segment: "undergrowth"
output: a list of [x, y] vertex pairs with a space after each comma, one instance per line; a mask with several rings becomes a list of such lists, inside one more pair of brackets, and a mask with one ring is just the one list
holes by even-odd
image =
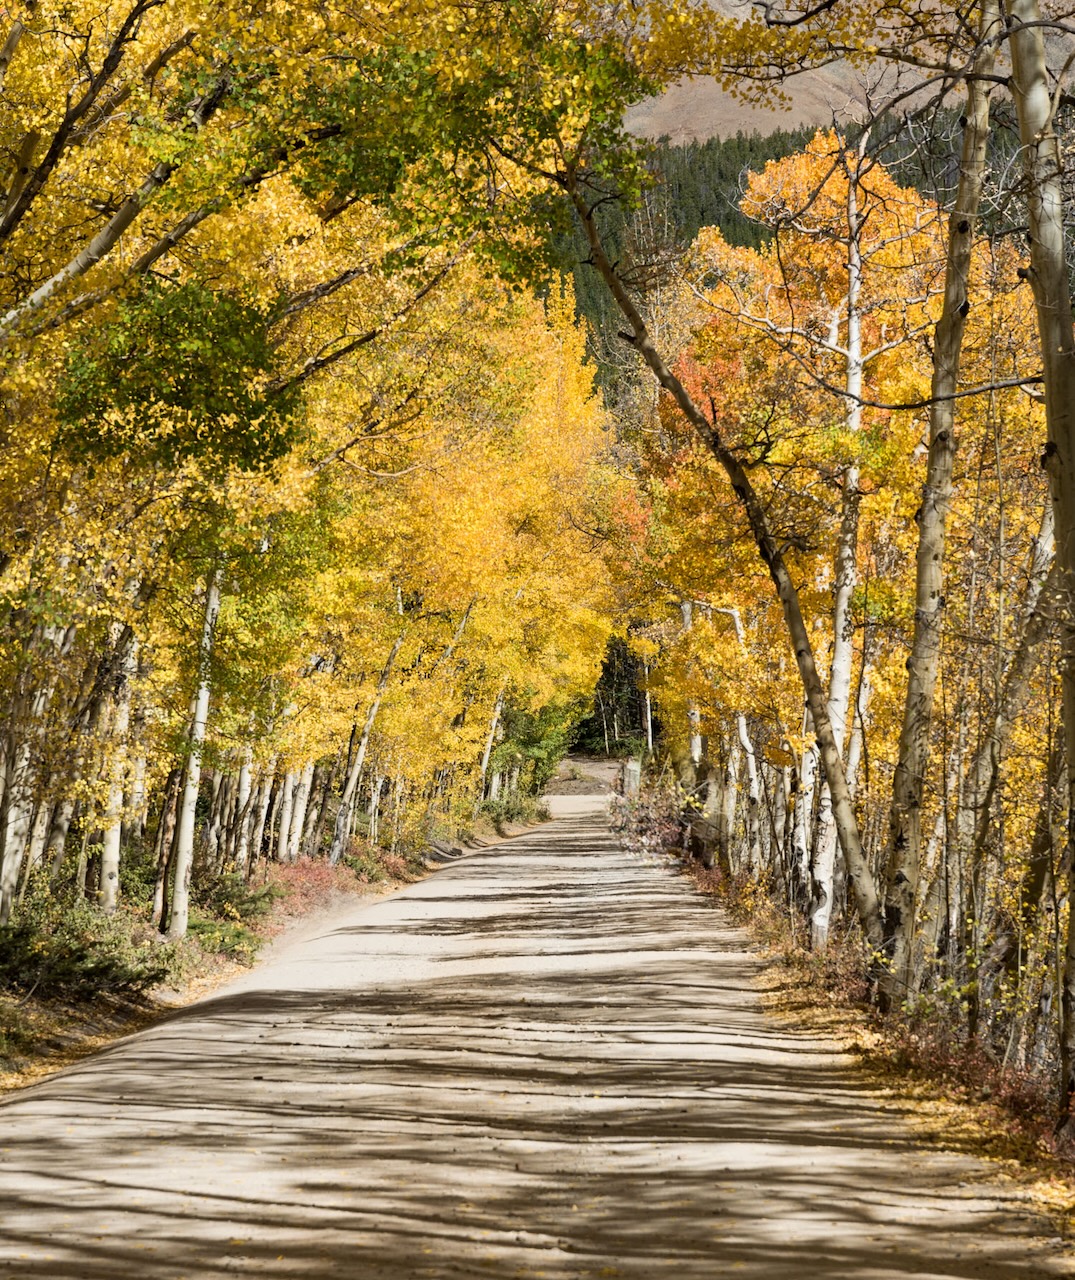
[[542, 798], [518, 793], [511, 793], [483, 803], [481, 813], [488, 817], [498, 832], [503, 834], [503, 828], [510, 824], [531, 824], [547, 821], [550, 816], [549, 810]]
[[69, 901], [52, 895], [38, 886], [30, 887], [15, 922], [0, 930], [0, 989], [33, 993], [44, 999], [55, 997], [84, 998], [102, 994], [138, 994], [166, 980], [179, 960], [179, 948], [163, 941], [147, 923], [123, 910], [109, 916], [86, 900]]

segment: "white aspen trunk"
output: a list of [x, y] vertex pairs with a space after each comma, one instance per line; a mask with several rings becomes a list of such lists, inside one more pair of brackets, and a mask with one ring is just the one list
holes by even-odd
[[125, 661], [120, 686], [117, 692], [111, 735], [113, 745], [110, 763], [110, 779], [106, 810], [103, 820], [100, 884], [98, 898], [99, 906], [110, 915], [116, 910], [120, 887], [120, 866], [123, 825], [124, 785], [127, 768], [128, 733], [131, 702], [131, 678], [134, 667], [133, 649]]
[[44, 801], [38, 805], [27, 848], [27, 863], [31, 871], [41, 865], [44, 859], [54, 806]]
[[20, 19], [14, 19], [8, 34], [0, 51], [0, 92], [3, 89], [7, 73], [19, 43], [25, 31], [25, 25]]
[[475, 817], [478, 813], [486, 797], [486, 786], [489, 764], [504, 703], [507, 686], [506, 682], [500, 689], [495, 702], [489, 730], [486, 739], [481, 760], [476, 802], [474, 810]]
[[390, 851], [394, 854], [398, 846], [401, 830], [403, 805], [406, 780], [402, 776], [395, 780], [393, 791], [393, 821]]
[[244, 750], [243, 757], [238, 777], [237, 796], [237, 825], [234, 850], [234, 860], [237, 872], [244, 873], [249, 859], [250, 837], [252, 822], [252, 788], [251, 784], [252, 764], [252, 753], [249, 747]]
[[76, 871], [76, 892], [79, 899], [84, 899], [85, 895], [88, 865], [88, 850], [90, 835], [90, 829], [87, 824], [82, 837]]
[[[810, 884], [814, 822], [814, 810], [817, 791], [819, 753], [816, 744], [811, 742], [805, 746], [799, 765], [799, 780], [795, 803], [795, 817], [793, 833], [796, 873], [799, 891], [805, 896]], [[808, 709], [805, 714], [805, 728], [808, 733], [810, 725]]]
[[606, 757], [610, 755], [610, 739], [606, 714], [603, 700], [599, 692], [596, 696], [598, 707], [601, 717]]
[[[914, 973], [916, 990], [922, 989], [934, 975], [942, 927], [948, 914], [948, 902], [951, 896], [948, 884], [950, 862], [955, 849], [948, 846], [942, 850], [921, 906], [915, 942], [917, 957]], [[944, 839], [945, 825], [945, 816], [943, 808], [936, 818], [929, 846], [939, 844]]]
[[167, 926], [165, 895], [167, 876], [174, 848], [175, 827], [178, 815], [179, 796], [185, 769], [173, 768], [166, 780], [154, 844], [154, 852], [157, 864], [151, 917], [162, 930]]
[[287, 860], [292, 863], [297, 861], [301, 850], [302, 840], [306, 827], [306, 820], [315, 768], [314, 763], [307, 763], [301, 772], [296, 790], [287, 849]]
[[262, 854], [266, 824], [272, 799], [273, 785], [277, 760], [274, 756], [268, 764], [260, 785], [256, 811], [251, 837], [249, 857], [247, 867], [251, 866]]
[[75, 801], [65, 797], [54, 809], [47, 838], [46, 855], [50, 864], [50, 879], [55, 879], [59, 872], [64, 858], [67, 837], [75, 810]]
[[8, 806], [4, 833], [3, 856], [0, 862], [0, 926], [7, 925], [10, 921], [15, 901], [24, 854], [34, 813], [34, 808], [29, 783], [30, 767], [30, 749], [25, 743], [17, 749], [9, 771], [6, 791]]
[[43, 862], [47, 838], [50, 829], [53, 806], [42, 801], [37, 808], [28, 844], [24, 867], [22, 889], [20, 893], [20, 905], [31, 875]]
[[644, 675], [645, 679], [644, 700], [645, 735], [648, 754], [652, 756], [653, 750], [653, 723], [651, 694], [649, 684], [649, 677], [650, 671], [648, 663], [644, 663]]
[[945, 609], [944, 574], [947, 522], [956, 449], [956, 405], [963, 341], [969, 309], [968, 291], [975, 232], [985, 174], [986, 154], [990, 131], [989, 110], [990, 82], [995, 60], [994, 37], [1001, 28], [997, 0], [983, 0], [979, 16], [979, 46], [968, 81], [959, 182], [949, 224], [943, 304], [934, 335], [927, 471], [918, 515], [919, 537], [916, 558], [915, 610], [904, 714], [893, 781], [886, 860], [883, 952], [886, 962], [878, 977], [881, 1010], [892, 1010], [903, 1001], [910, 987], [921, 843], [921, 816], [925, 778], [930, 759], [929, 739]]
[[277, 862], [286, 862], [288, 858], [289, 842], [298, 776], [293, 770], [286, 770], [281, 787], [281, 798], [275, 857]]
[[367, 714], [359, 744], [346, 779], [337, 815], [333, 839], [329, 854], [330, 865], [336, 866], [344, 853], [350, 829], [356, 792], [376, 717], [396, 659], [405, 639], [405, 631], [401, 631], [397, 636], [378, 681], [374, 697]]
[[702, 840], [702, 864], [707, 870], [712, 868], [719, 862], [724, 871], [731, 871], [727, 859], [727, 851], [721, 842], [720, 817], [723, 801], [724, 778], [720, 769], [715, 764], [708, 764], [704, 780], [704, 799], [700, 819], [696, 817], [691, 824], [691, 835]]
[[144, 835], [146, 818], [146, 780], [148, 764], [145, 754], [137, 754], [132, 762], [131, 771], [131, 788], [127, 807], [129, 812], [128, 820], [132, 836], [139, 839]]
[[[142, 841], [145, 835], [148, 800], [146, 786], [148, 763], [145, 752], [138, 747], [145, 742], [146, 724], [146, 710], [140, 695], [135, 701], [134, 709], [131, 714], [131, 747], [134, 752], [130, 770], [130, 781], [126, 809], [125, 831], [133, 840]], [[140, 682], [145, 673], [144, 665], [137, 661], [138, 641], [132, 641], [131, 648], [132, 659], [131, 672]]]
[[[818, 830], [814, 853], [814, 879], [815, 891], [820, 887], [825, 888], [825, 895], [814, 898], [811, 913], [811, 946], [817, 950], [823, 950], [827, 945], [836, 893], [836, 875], [838, 843], [830, 796], [825, 785], [820, 800]], [[859, 712], [855, 717], [847, 753], [846, 773], [849, 791], [854, 797], [864, 744], [864, 713], [869, 694], [868, 674], [863, 676], [859, 696]]]
[[[35, 790], [43, 790], [34, 759], [34, 750], [40, 738], [46, 713], [53, 695], [53, 685], [47, 681], [33, 690], [26, 699], [26, 720], [21, 726], [16, 723], [17, 717], [12, 715], [12, 729], [21, 734], [13, 753], [7, 748], [4, 754], [3, 798], [6, 808], [2, 832], [3, 842], [0, 846], [0, 927], [10, 922], [32, 824], [37, 808]], [[41, 634], [42, 642], [62, 651], [66, 632], [56, 628], [46, 628]]]
[[234, 864], [235, 847], [237, 842], [237, 816], [239, 812], [238, 799], [238, 773], [230, 775], [227, 780], [227, 801], [222, 807], [218, 865], [222, 870], [226, 864]]
[[761, 823], [762, 793], [756, 754], [745, 715], [740, 712], [737, 716], [737, 731], [743, 755], [747, 777], [747, 797], [746, 834], [747, 838], [745, 870], [752, 875], [760, 869], [762, 857], [761, 838]]
[[[704, 752], [703, 736], [700, 729], [701, 717], [698, 705], [689, 699], [686, 708], [688, 727], [688, 748], [689, 756], [696, 773], [701, 763]], [[681, 601], [680, 606], [684, 635], [689, 634], [693, 625], [693, 605], [691, 601]]]
[[210, 571], [206, 583], [205, 604], [198, 656], [198, 672], [192, 720], [188, 742], [188, 760], [180, 799], [175, 841], [173, 881], [167, 937], [175, 941], [186, 936], [189, 919], [189, 891], [194, 852], [195, 814], [201, 774], [201, 756], [206, 734], [211, 691], [210, 663], [217, 619], [220, 607], [220, 567], [215, 565]]
[[225, 812], [227, 807], [229, 779], [217, 769], [213, 771], [210, 784], [210, 797], [208, 821], [203, 829], [204, 846], [207, 864], [212, 867], [216, 866]]
[[858, 775], [865, 747], [865, 718], [871, 692], [871, 673], [868, 668], [862, 675], [856, 700], [856, 711], [847, 756], [847, 770], [848, 784], [852, 795], [857, 793]]
[[303, 835], [300, 852], [302, 857], [315, 858], [320, 848], [329, 801], [332, 792], [335, 764], [315, 769], [315, 776], [307, 812], [306, 830]]
[[723, 855], [730, 870], [737, 870], [736, 861], [733, 857], [735, 818], [738, 805], [739, 779], [741, 760], [741, 746], [737, 736], [730, 744], [729, 756], [724, 778], [719, 816], [718, 843], [724, 851]]
[[811, 868], [812, 896], [810, 914], [811, 945], [814, 950], [824, 950], [828, 943], [835, 889], [834, 885], [837, 845], [835, 825], [827, 786], [823, 786], [820, 798], [817, 836], [814, 847]]
[[314, 768], [304, 830], [300, 850], [301, 857], [314, 857], [318, 849], [325, 816], [327, 800], [331, 790], [334, 766], [317, 764]]
[[379, 774], [375, 777], [371, 793], [369, 812], [369, 839], [371, 844], [376, 843], [379, 833], [380, 801], [385, 779], [384, 775]]
[[[833, 641], [827, 706], [838, 751], [844, 753], [854, 662], [852, 599], [858, 579], [857, 564], [859, 517], [861, 504], [859, 464], [855, 459], [844, 475], [842, 514], [836, 557], [833, 602]], [[849, 175], [847, 205], [848, 246], [847, 331], [845, 378], [845, 424], [849, 432], [856, 435], [861, 431], [864, 370], [861, 301], [863, 282], [862, 242], [863, 220], [858, 208], [857, 172]], [[824, 950], [827, 945], [832, 913], [837, 840], [831, 798], [827, 784], [823, 784], [819, 795], [817, 829], [810, 866], [811, 903], [809, 919], [813, 949]]]
[[[749, 732], [746, 716], [740, 712], [736, 718], [737, 735], [745, 763], [748, 785], [748, 808], [746, 824], [747, 840], [746, 870], [751, 873], [759, 868], [761, 860], [761, 837], [760, 833], [762, 793], [757, 757]], [[738, 608], [720, 608], [715, 611], [726, 614], [732, 619], [740, 649], [746, 656], [747, 650], [745, 631]]]

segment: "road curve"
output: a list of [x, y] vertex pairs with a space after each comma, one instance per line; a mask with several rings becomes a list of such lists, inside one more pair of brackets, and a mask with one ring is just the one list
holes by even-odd
[[406, 1280], [423, 1277], [811, 1280], [1029, 1280], [1075, 1273], [1045, 1223], [972, 1159], [926, 1149], [840, 1054], [765, 1019], [758, 994], [765, 975], [743, 936], [669, 870], [618, 851], [592, 800], [578, 799], [574, 816], [450, 865], [416, 886], [345, 916], [320, 934], [283, 949], [235, 985], [0, 1104], [0, 1277], [99, 1280], [208, 1280], [237, 1276]]

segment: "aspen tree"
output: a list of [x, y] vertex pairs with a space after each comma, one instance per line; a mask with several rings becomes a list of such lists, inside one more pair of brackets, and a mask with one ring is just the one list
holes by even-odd
[[[1044, 41], [1043, 19], [1038, 0], [1011, 0], [1007, 37], [1013, 66], [1009, 83], [1018, 119], [1026, 179], [1030, 266], [1026, 274], [1033, 289], [1039, 332], [1048, 438], [1043, 455], [1056, 515], [1056, 559], [1060, 578], [1063, 721], [1068, 763], [1068, 898], [1075, 902], [1075, 767], [1075, 650], [1075, 366], [1075, 344], [1061, 177], [1063, 170], [1055, 124], [1056, 98], [1052, 92]], [[1060, 1135], [1066, 1144], [1075, 1142], [1075, 910], [1069, 909], [1062, 990]]]

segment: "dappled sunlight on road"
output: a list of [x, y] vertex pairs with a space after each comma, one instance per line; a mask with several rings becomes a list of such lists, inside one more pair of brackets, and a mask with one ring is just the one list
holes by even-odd
[[759, 1009], [764, 973], [742, 935], [668, 869], [619, 852], [604, 827], [602, 797], [572, 797], [574, 814], [505, 845], [478, 853], [288, 949], [222, 993], [7, 1101], [0, 1112], [0, 1276], [110, 1280], [221, 1277], [631, 1277], [862, 1280], [902, 1277], [1013, 1280], [1068, 1274], [1057, 1246], [1028, 1238], [1051, 1230], [971, 1159], [926, 1150], [901, 1122], [899, 1104], [877, 1098], [849, 1061], [810, 1037], [770, 1024]]

